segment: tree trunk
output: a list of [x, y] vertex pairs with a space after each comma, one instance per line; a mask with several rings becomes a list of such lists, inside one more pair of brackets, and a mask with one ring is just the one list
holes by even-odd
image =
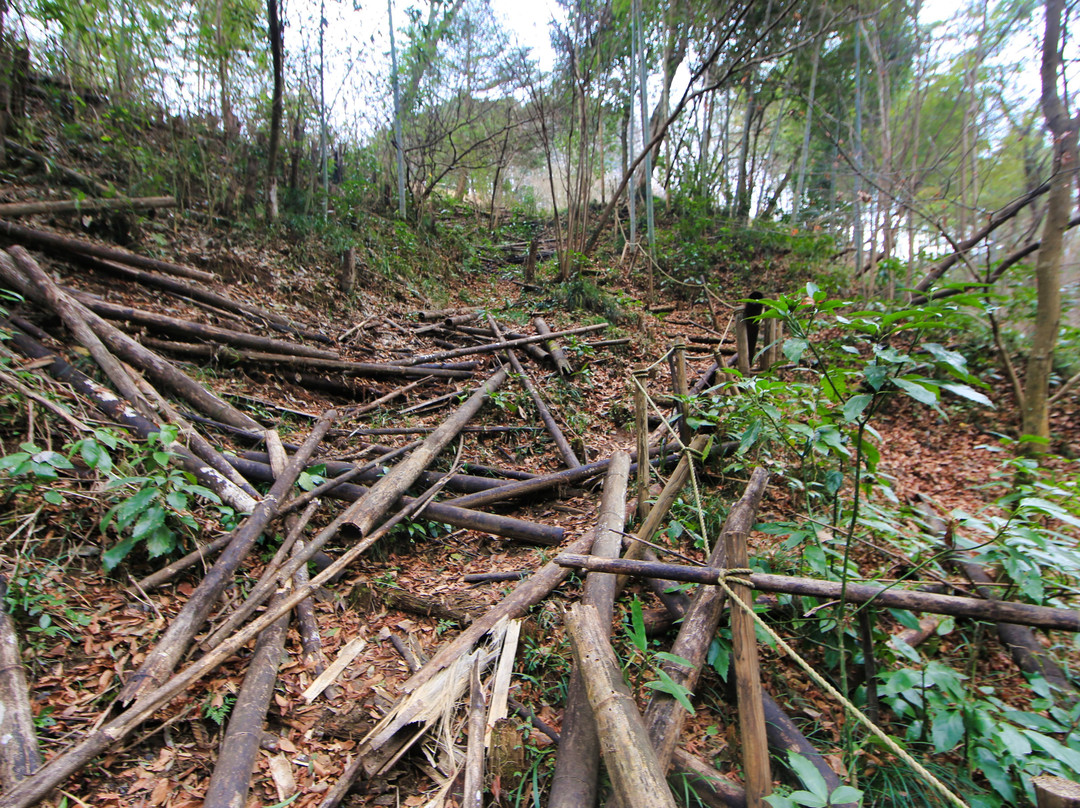
[[278, 203], [277, 162], [280, 140], [280, 132], [283, 114], [283, 59], [284, 61], [282, 28], [279, 18], [279, 0], [267, 0], [268, 32], [271, 48], [273, 67], [273, 89], [268, 153], [267, 198], [267, 219], [275, 222], [279, 214]]
[[[1021, 427], [1021, 434], [1040, 438], [1043, 445], [1050, 438], [1048, 389], [1061, 312], [1060, 276], [1064, 250], [1064, 236], [1070, 212], [1072, 184], [1077, 167], [1077, 130], [1080, 120], [1070, 119], [1058, 89], [1058, 77], [1061, 67], [1060, 42], [1064, 0], [1046, 0], [1046, 21], [1041, 72], [1043, 113], [1054, 144], [1054, 168], [1040, 250], [1036, 264], [1037, 308], [1030, 355], [1027, 364]], [[1035, 452], [1040, 444], [1027, 443], [1028, 452]]]

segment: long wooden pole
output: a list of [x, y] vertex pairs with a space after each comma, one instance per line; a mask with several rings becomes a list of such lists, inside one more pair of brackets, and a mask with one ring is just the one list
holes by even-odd
[[92, 199], [24, 202], [0, 204], [0, 216], [19, 216], [46, 213], [57, 213], [108, 210], [141, 210], [177, 207], [176, 198], [169, 196], [161, 197]]
[[[754, 573], [746, 577], [755, 590], [839, 600], [843, 594], [843, 602], [862, 603], [873, 601], [880, 606], [964, 617], [1075, 632], [1080, 632], [1080, 611], [1005, 601], [995, 601], [902, 590], [873, 584], [847, 583], [846, 590], [837, 582], [760, 573]], [[712, 584], [717, 582], [724, 571], [709, 567], [692, 567], [670, 564], [595, 558], [589, 556], [560, 553], [554, 562], [569, 567], [630, 575]]]
[[506, 349], [535, 343], [552, 338], [595, 332], [607, 328], [608, 323], [598, 323], [544, 335], [536, 335], [479, 346], [473, 346], [448, 350], [437, 353], [412, 357], [408, 359], [398, 360], [390, 364], [404, 367], [416, 365], [464, 356], [502, 351]]

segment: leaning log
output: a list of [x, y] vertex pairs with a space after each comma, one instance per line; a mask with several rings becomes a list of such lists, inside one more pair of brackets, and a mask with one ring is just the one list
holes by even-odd
[[[773, 574], [754, 573], [747, 577], [753, 589], [763, 591], [837, 600], [847, 603], [875, 603], [884, 607], [927, 612], [998, 622], [1006, 622], [1041, 628], [1080, 632], [1080, 611], [997, 600], [986, 600], [903, 590], [872, 584], [847, 582], [846, 591], [841, 583]], [[640, 576], [709, 584], [715, 584], [723, 573], [720, 569], [704, 566], [698, 567], [624, 560], [596, 559], [588, 556], [563, 553], [556, 557], [555, 562], [568, 567]]]
[[260, 634], [253, 656], [236, 699], [203, 802], [204, 808], [232, 808], [245, 805], [263, 734], [263, 726], [273, 693], [284, 649], [289, 620], [287, 613]]
[[[576, 665], [571, 672], [563, 715], [560, 741], [548, 804], [549, 808], [577, 808], [595, 805], [598, 791], [597, 780], [599, 771], [600, 749], [595, 723], [580, 670]], [[621, 536], [625, 521], [625, 501], [630, 462], [628, 453], [618, 451], [613, 454], [604, 487], [592, 550], [593, 554], [602, 557], [617, 557], [621, 546]], [[597, 609], [602, 629], [609, 638], [615, 597], [615, 577], [608, 575], [590, 575], [586, 578], [582, 602]]]
[[0, 234], [14, 242], [33, 247], [54, 255], [88, 255], [117, 262], [131, 266], [175, 276], [205, 281], [216, 281], [216, 276], [212, 273], [187, 266], [146, 257], [128, 251], [91, 242], [59, 235], [51, 232], [24, 226], [0, 220]]
[[10, 203], [0, 204], [0, 216], [11, 217], [40, 214], [65, 213], [79, 213], [106, 210], [126, 210], [135, 211], [177, 207], [176, 197], [164, 196], [162, 197], [89, 199], [75, 200], [39, 201]]
[[[104, 388], [14, 325], [20, 320], [14, 317], [11, 323], [0, 319], [0, 325], [11, 334], [11, 343], [31, 359], [52, 359], [46, 370], [57, 380], [71, 384], [74, 389], [91, 400], [97, 408], [119, 424], [145, 439], [152, 433], [160, 433], [160, 425], [140, 415], [111, 391]], [[194, 474], [199, 483], [210, 489], [239, 512], [248, 513], [254, 508], [255, 502], [249, 495], [178, 443], [166, 447], [172, 456], [172, 461]]]
[[153, 333], [163, 333], [199, 339], [231, 346], [299, 356], [335, 360], [340, 358], [336, 353], [296, 343], [275, 339], [164, 315], [131, 307], [114, 304], [91, 295], [73, 290], [67, 290], [87, 308], [105, 319], [127, 322], [151, 328]]
[[7, 588], [7, 581], [0, 577], [0, 786], [9, 791], [21, 780], [33, 774], [41, 765], [42, 761], [36, 736], [26, 677], [14, 624], [2, 604]]
[[574, 603], [567, 613], [565, 620], [570, 636], [575, 663], [580, 667], [595, 720], [605, 763], [617, 797], [622, 805], [628, 808], [675, 808], [675, 803], [661, 767], [650, 744], [648, 734], [635, 702], [624, 680], [622, 670], [601, 624], [601, 620], [595, 607]]
[[329, 428], [337, 413], [330, 409], [317, 423], [297, 453], [291, 458], [287, 467], [252, 513], [233, 533], [232, 541], [214, 564], [137, 671], [128, 678], [117, 699], [123, 702], [129, 702], [160, 685], [169, 677], [193, 638], [202, 625], [265, 527], [275, 515], [279, 506]]

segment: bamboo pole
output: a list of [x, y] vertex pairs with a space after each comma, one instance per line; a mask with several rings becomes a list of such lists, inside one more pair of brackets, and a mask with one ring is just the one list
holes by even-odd
[[299, 450], [289, 462], [285, 470], [251, 514], [233, 533], [233, 539], [214, 564], [137, 671], [128, 678], [118, 697], [119, 701], [128, 703], [163, 683], [170, 675], [240, 565], [265, 527], [275, 515], [280, 504], [336, 417], [336, 413], [330, 409], [320, 418]]
[[0, 577], [0, 786], [9, 791], [21, 780], [31, 775], [41, 766], [42, 760], [38, 746], [26, 678], [14, 623], [2, 604], [7, 591], [7, 580]]
[[624, 681], [622, 672], [595, 607], [581, 604], [572, 604], [565, 618], [575, 662], [580, 668], [595, 721], [605, 764], [617, 797], [625, 808], [675, 808], [675, 802], [649, 740], [646, 728], [632, 696]]
[[[1024, 625], [1040, 628], [1080, 632], [1080, 610], [1046, 607], [1008, 601], [978, 599], [896, 589], [878, 585], [848, 582], [842, 602], [859, 604], [873, 601], [879, 606]], [[711, 584], [715, 584], [724, 571], [706, 566], [697, 567], [616, 559], [595, 559], [589, 556], [560, 553], [555, 559], [555, 563], [575, 568], [638, 576]], [[755, 590], [837, 600], [841, 599], [842, 585], [837, 582], [760, 573], [754, 573], [746, 577]]]
[[[744, 775], [748, 808], [763, 808], [767, 803], [763, 800], [773, 790], [764, 715], [762, 707], [762, 691], [754, 619], [741, 608], [735, 608], [733, 603], [731, 614], [734, 661]], [[734, 568], [744, 568], [749, 564], [746, 541], [749, 525], [744, 531], [726, 530], [723, 536], [726, 544], [727, 563]], [[753, 600], [749, 587], [733, 580], [729, 583], [734, 596], [747, 606], [752, 608]]]
[[[562, 722], [562, 730], [547, 808], [580, 808], [596, 804], [600, 753], [596, 726], [579, 668], [575, 666], [571, 672]], [[605, 482], [592, 550], [594, 555], [602, 557], [617, 557], [621, 547], [626, 508], [625, 503], [630, 463], [629, 455], [620, 451], [613, 454]], [[590, 575], [586, 578], [582, 602], [597, 609], [602, 629], [609, 638], [615, 595], [615, 577], [608, 575]]]
[[[632, 379], [635, 420], [635, 431], [637, 454], [639, 458], [647, 454], [649, 444], [648, 411], [646, 388], [648, 376], [646, 369], [638, 368], [632, 373]], [[648, 498], [650, 470], [649, 464], [639, 463], [637, 467], [636, 484], [636, 512], [639, 520], [645, 520], [650, 510]]]

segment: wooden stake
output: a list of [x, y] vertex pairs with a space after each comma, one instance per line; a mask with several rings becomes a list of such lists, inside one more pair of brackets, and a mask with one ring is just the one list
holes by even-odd
[[674, 345], [673, 356], [674, 362], [673, 391], [676, 396], [680, 397], [676, 405], [680, 415], [679, 428], [680, 441], [685, 445], [689, 443], [693, 431], [688, 423], [689, 415], [689, 403], [687, 399], [689, 395], [686, 362], [686, 348], [684, 340], [679, 338]]
[[1037, 808], [1080, 808], [1080, 784], [1059, 777], [1048, 775], [1042, 775], [1032, 779], [1036, 794], [1037, 802]]
[[[639, 368], [633, 371], [633, 396], [635, 411], [635, 429], [637, 453], [637, 458], [648, 457], [649, 436], [647, 398], [646, 392], [648, 375], [645, 369]], [[636, 512], [639, 520], [644, 521], [649, 514], [650, 506], [648, 500], [650, 466], [646, 463], [638, 463], [636, 479]]]
[[736, 357], [737, 367], [744, 377], [750, 375], [752, 359], [749, 355], [750, 350], [745, 315], [745, 307], [741, 307], [736, 310], [735, 328], [737, 353]]
[[[731, 612], [733, 647], [743, 759], [743, 765], [748, 808], [766, 808], [764, 798], [771, 792], [772, 784], [765, 723], [761, 696], [762, 692], [754, 620], [744, 610], [733, 606]], [[728, 563], [733, 568], [745, 568], [748, 564], [746, 532], [732, 530], [724, 534]], [[730, 585], [735, 595], [744, 603], [752, 607], [753, 601], [749, 587], [731, 581]]]

